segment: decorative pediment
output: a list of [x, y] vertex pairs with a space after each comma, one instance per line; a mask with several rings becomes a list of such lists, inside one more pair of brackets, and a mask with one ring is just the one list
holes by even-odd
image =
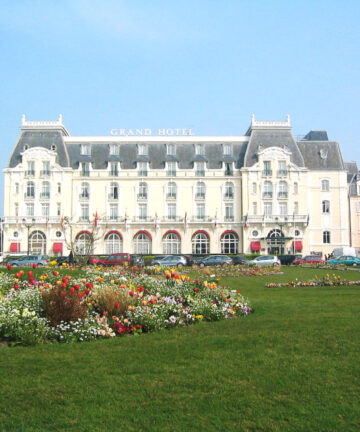
[[33, 147], [28, 149], [21, 153], [22, 157], [26, 159], [38, 160], [51, 159], [55, 159], [56, 155], [56, 152], [50, 150], [43, 147]]
[[287, 149], [275, 146], [266, 148], [260, 150], [260, 146], [259, 145], [258, 157], [260, 157], [268, 159], [275, 159], [273, 160], [280, 159], [288, 158], [291, 156], [291, 152]]

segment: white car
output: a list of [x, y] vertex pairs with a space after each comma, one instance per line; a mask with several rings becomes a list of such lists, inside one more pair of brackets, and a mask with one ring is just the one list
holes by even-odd
[[274, 266], [281, 265], [279, 258], [277, 256], [269, 255], [261, 255], [263, 256], [259, 256], [254, 259], [249, 261], [248, 264], [250, 266]]

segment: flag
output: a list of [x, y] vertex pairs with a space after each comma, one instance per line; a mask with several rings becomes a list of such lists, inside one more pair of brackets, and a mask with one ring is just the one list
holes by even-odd
[[247, 223], [245, 221], [244, 226], [244, 228], [247, 228]]
[[65, 218], [61, 217], [60, 226], [63, 231], [64, 229], [64, 219]]
[[187, 212], [185, 212], [184, 223], [184, 229], [188, 228], [187, 227]]
[[157, 213], [155, 213], [155, 217], [154, 224], [155, 229], [158, 229], [159, 227], [158, 218]]
[[127, 230], [127, 228], [128, 218], [126, 213], [125, 211], [125, 216], [124, 220], [125, 226], [125, 230]]
[[98, 214], [96, 210], [94, 221], [94, 226], [96, 229], [98, 222]]

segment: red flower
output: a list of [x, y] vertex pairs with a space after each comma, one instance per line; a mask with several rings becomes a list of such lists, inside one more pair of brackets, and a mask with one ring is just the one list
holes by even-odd
[[166, 278], [169, 279], [171, 278], [171, 275], [170, 274], [166, 274]]
[[77, 294], [79, 298], [83, 298], [84, 294], [82, 291], [79, 291]]
[[179, 279], [180, 275], [179, 277], [179, 274], [174, 274], [173, 278], [174, 276], [174, 279]]
[[235, 291], [238, 293], [241, 293], [241, 291], [239, 290]]
[[61, 290], [61, 295], [64, 296], [66, 295], [66, 292], [62, 291]]
[[85, 284], [86, 288], [90, 289], [93, 288], [93, 283], [87, 283]]
[[80, 285], [79, 284], [75, 284], [73, 287], [75, 288], [73, 289], [79, 290], [80, 289]]
[[198, 292], [199, 289], [198, 288], [194, 288], [193, 290], [194, 292]]
[[7, 267], [8, 270], [11, 270], [12, 266], [13, 265], [8, 264]]
[[29, 277], [33, 276], [33, 271], [28, 271], [28, 275]]
[[15, 284], [14, 287], [15, 290], [19, 289], [19, 285], [17, 284]]
[[32, 265], [32, 266], [34, 269], [37, 268], [37, 264], [35, 263], [33, 264]]
[[22, 277], [22, 273], [21, 272], [17, 272], [15, 275], [16, 278], [21, 278]]
[[137, 292], [144, 292], [144, 290], [145, 290], [143, 286], [138, 286], [137, 288]]
[[119, 302], [115, 302], [115, 308], [119, 308], [120, 307], [120, 303]]
[[139, 329], [143, 328], [142, 327], [142, 325], [140, 324], [136, 324], [136, 327]]
[[129, 291], [129, 295], [132, 296], [134, 296], [135, 293], [133, 291]]
[[90, 290], [89, 289], [85, 289], [85, 291], [84, 291], [87, 296], [90, 292]]
[[69, 290], [70, 294], [73, 294], [75, 290], [75, 288], [74, 287], [70, 287]]
[[197, 279], [195, 279], [194, 282], [195, 284], [199, 284], [199, 280]]

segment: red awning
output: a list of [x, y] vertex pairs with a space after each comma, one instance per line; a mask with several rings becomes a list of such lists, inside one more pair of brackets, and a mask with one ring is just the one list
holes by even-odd
[[250, 246], [252, 251], [260, 251], [261, 247], [261, 245], [259, 241], [255, 241], [251, 242]]
[[20, 252], [20, 243], [11, 243], [10, 246], [10, 252]]
[[296, 251], [302, 251], [303, 245], [302, 246], [302, 241], [293, 241], [293, 249]]
[[61, 252], [62, 254], [63, 248], [63, 243], [56, 243], [56, 241], [53, 245], [53, 252], [56, 253]]

